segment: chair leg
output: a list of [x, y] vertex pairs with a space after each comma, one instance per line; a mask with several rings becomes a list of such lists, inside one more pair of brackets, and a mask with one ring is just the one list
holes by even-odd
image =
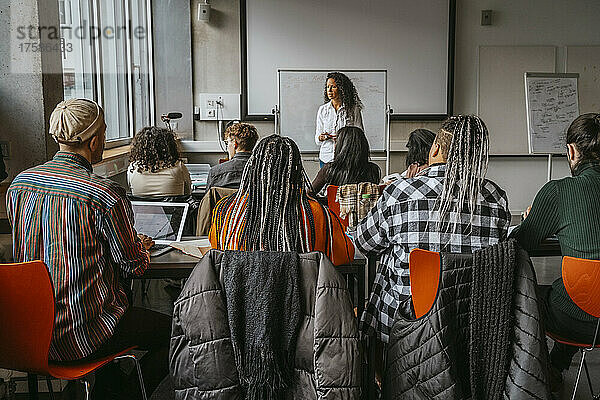
[[576, 399], [575, 398], [576, 393], [578, 384], [583, 366], [585, 361], [585, 356], [586, 352], [582, 350], [581, 352], [582, 354], [582, 359], [579, 367], [574, 389], [573, 391], [572, 400]]
[[595, 397], [593, 389], [592, 384], [589, 373], [587, 365], [587, 362], [584, 361], [584, 366], [587, 378], [590, 391], [592, 398], [594, 398]]
[[86, 400], [90, 400], [91, 393], [90, 392], [90, 384], [87, 379], [84, 379], [82, 380], [84, 385], [85, 391], [85, 398]]
[[141, 367], [139, 361], [134, 355], [130, 354], [126, 354], [115, 358], [115, 360], [117, 360], [127, 358], [132, 359], [135, 363], [139, 382], [141, 391], [142, 397], [143, 400], [147, 400], [147, 396], [144, 383], [143, 378]]
[[28, 374], [28, 381], [29, 399], [32, 400], [38, 400], [38, 386], [37, 375], [35, 374]]
[[50, 377], [46, 377], [46, 382], [48, 390], [50, 397], [51, 400], [53, 400], [55, 399], [53, 390], [52, 383]]

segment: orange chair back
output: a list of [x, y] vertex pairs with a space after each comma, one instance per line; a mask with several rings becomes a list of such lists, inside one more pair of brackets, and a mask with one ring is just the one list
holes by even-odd
[[437, 294], [439, 283], [441, 270], [439, 253], [420, 249], [415, 249], [410, 252], [409, 259], [409, 266], [410, 282], [413, 305], [416, 317], [419, 318], [426, 314], [434, 304]]
[[0, 265], [0, 368], [43, 374], [48, 374], [48, 357], [54, 322], [54, 292], [52, 282], [46, 266], [42, 261], [34, 261], [24, 263]]
[[568, 294], [577, 306], [587, 313], [597, 318], [600, 318], [600, 261], [583, 259], [565, 256], [562, 263], [562, 277], [565, 288]]
[[[338, 186], [333, 185], [329, 185], [326, 190], [327, 196], [327, 201], [328, 207], [335, 215], [340, 216], [340, 204], [336, 201], [336, 197], [338, 188]], [[347, 228], [349, 223], [348, 221], [348, 217], [344, 218], [339, 218], [344, 228]]]

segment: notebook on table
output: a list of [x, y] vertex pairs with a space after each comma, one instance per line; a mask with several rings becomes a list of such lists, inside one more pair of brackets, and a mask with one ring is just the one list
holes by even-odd
[[152, 202], [132, 201], [132, 206], [135, 220], [134, 227], [137, 232], [149, 236], [154, 240], [155, 244], [150, 250], [150, 255], [153, 257], [160, 256], [173, 248], [168, 245], [173, 242], [179, 242], [181, 240], [189, 206], [188, 203]]

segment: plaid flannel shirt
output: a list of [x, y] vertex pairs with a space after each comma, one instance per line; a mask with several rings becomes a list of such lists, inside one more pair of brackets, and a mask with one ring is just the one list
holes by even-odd
[[470, 253], [505, 239], [510, 221], [510, 215], [506, 193], [494, 183], [488, 180], [484, 181], [472, 219], [466, 207], [459, 213], [450, 213], [446, 221], [457, 222], [455, 227], [453, 223], [439, 227], [439, 213], [433, 209], [443, 189], [446, 166], [441, 163], [427, 168], [414, 178], [400, 179], [387, 187], [375, 206], [358, 225], [356, 235], [356, 245], [361, 252], [380, 255], [380, 266], [376, 276], [368, 303], [361, 319], [362, 329], [371, 334], [375, 332], [383, 342], [388, 342], [396, 310], [401, 302], [410, 296], [409, 265], [409, 254], [412, 249], [418, 248], [427, 250], [460, 253]]

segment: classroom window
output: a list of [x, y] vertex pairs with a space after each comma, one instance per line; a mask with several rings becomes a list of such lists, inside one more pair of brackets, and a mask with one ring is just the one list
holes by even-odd
[[128, 142], [135, 132], [146, 126], [150, 125], [152, 120], [151, 101], [152, 92], [150, 51], [151, 37], [148, 27], [148, 4], [150, 0], [136, 0], [125, 2], [118, 0], [60, 0], [59, 6], [63, 52], [63, 74], [64, 98], [87, 98], [96, 100], [104, 109], [107, 128], [106, 134], [108, 147]]

